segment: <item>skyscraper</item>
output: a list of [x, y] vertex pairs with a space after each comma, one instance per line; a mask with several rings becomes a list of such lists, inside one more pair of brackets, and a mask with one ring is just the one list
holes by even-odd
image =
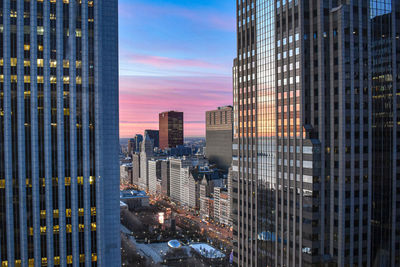
[[183, 112], [170, 111], [164, 112], [159, 114], [159, 143], [160, 149], [173, 148], [179, 145], [183, 145], [184, 140], [183, 127]]
[[161, 192], [161, 166], [162, 160], [158, 159], [149, 159], [148, 162], [148, 191], [152, 194], [160, 194]]
[[162, 160], [161, 165], [161, 191], [164, 196], [170, 196], [170, 163], [168, 159], [164, 159], [166, 160]]
[[134, 153], [132, 156], [132, 180], [133, 184], [138, 185], [139, 185], [139, 181], [141, 172], [140, 167], [141, 162], [140, 157], [140, 153]]
[[232, 160], [232, 150], [233, 128], [233, 106], [226, 106], [224, 107], [220, 107], [216, 110], [208, 111], [206, 113], [206, 155], [209, 160], [211, 164], [216, 164], [218, 168], [226, 171], [227, 172], [231, 164]]
[[399, 47], [400, 5], [399, 1], [381, 0], [359, 1], [237, 0], [237, 38], [238, 52], [233, 66], [234, 86], [234, 137], [232, 193], [234, 233], [235, 241], [234, 260], [238, 266], [318, 266], [330, 264], [334, 266], [398, 266], [400, 262], [399, 252], [400, 232], [398, 192], [398, 129], [397, 100], [399, 81], [397, 72]]
[[141, 143], [143, 140], [143, 135], [139, 134], [136, 134], [134, 138], [135, 140], [135, 149], [134, 151], [136, 152], [140, 152], [141, 144]]
[[132, 138], [128, 140], [127, 151], [129, 155], [131, 155], [135, 152], [136, 148], [136, 143], [135, 138]]
[[3, 266], [52, 266], [57, 265], [120, 266], [120, 257], [118, 193], [119, 189], [118, 138], [118, 9], [117, 0], [91, 1], [18, 1], [3, 0], [1, 8], [0, 91], [0, 261]]
[[159, 148], [159, 131], [157, 130], [145, 130], [144, 135], [148, 134], [147, 135], [151, 138], [149, 139], [153, 140], [154, 146], [155, 147]]
[[143, 141], [141, 142], [140, 161], [140, 175], [138, 183], [139, 183], [139, 187], [143, 190], [148, 190], [149, 183], [148, 176], [149, 171], [148, 168], [148, 163], [149, 159], [154, 156], [154, 149], [153, 140], [151, 140], [147, 133], [144, 137]]

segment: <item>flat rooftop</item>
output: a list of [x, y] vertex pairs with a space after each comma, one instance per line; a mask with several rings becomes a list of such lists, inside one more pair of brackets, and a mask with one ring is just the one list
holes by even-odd
[[225, 256], [225, 254], [211, 246], [205, 243], [198, 243], [194, 244], [188, 245], [192, 248], [198, 253], [202, 256], [206, 258], [213, 259], [224, 258]]

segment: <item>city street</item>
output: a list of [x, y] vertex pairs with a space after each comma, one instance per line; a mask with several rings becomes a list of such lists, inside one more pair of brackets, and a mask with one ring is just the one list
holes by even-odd
[[150, 196], [150, 203], [154, 205], [159, 207], [160, 209], [165, 210], [169, 208], [176, 213], [176, 217], [180, 216], [184, 217], [193, 222], [200, 228], [200, 230], [205, 232], [210, 239], [216, 239], [224, 243], [225, 245], [230, 246], [232, 243], [232, 232], [230, 227], [226, 226], [219, 226], [214, 222], [210, 222], [202, 220], [197, 214], [191, 210], [186, 209], [177, 206], [168, 201], [157, 198]]

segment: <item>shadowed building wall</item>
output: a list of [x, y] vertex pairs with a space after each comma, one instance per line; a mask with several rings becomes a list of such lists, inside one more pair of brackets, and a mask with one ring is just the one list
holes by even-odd
[[233, 106], [226, 106], [224, 107], [220, 107], [216, 110], [206, 112], [206, 156], [209, 160], [210, 164], [216, 164], [218, 168], [226, 171], [227, 172], [229, 168], [232, 161], [232, 149], [233, 127]]

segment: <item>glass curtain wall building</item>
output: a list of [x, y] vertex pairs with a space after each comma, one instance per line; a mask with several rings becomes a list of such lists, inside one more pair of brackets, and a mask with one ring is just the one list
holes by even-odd
[[43, 0], [1, 0], [0, 9], [0, 162], [0, 261], [3, 266], [52, 266], [57, 265], [120, 266], [119, 218], [118, 109], [118, 13], [116, 0], [67, 0], [61, 1]]
[[398, 198], [400, 194], [399, 175], [397, 98], [399, 94], [397, 90], [399, 79], [397, 72], [399, 47], [400, 5], [397, 1], [345, 0], [322, 1], [280, 0], [237, 0], [237, 42], [238, 52], [233, 68], [234, 104], [233, 185], [234, 260], [238, 266], [394, 266], [400, 265], [400, 232]]

